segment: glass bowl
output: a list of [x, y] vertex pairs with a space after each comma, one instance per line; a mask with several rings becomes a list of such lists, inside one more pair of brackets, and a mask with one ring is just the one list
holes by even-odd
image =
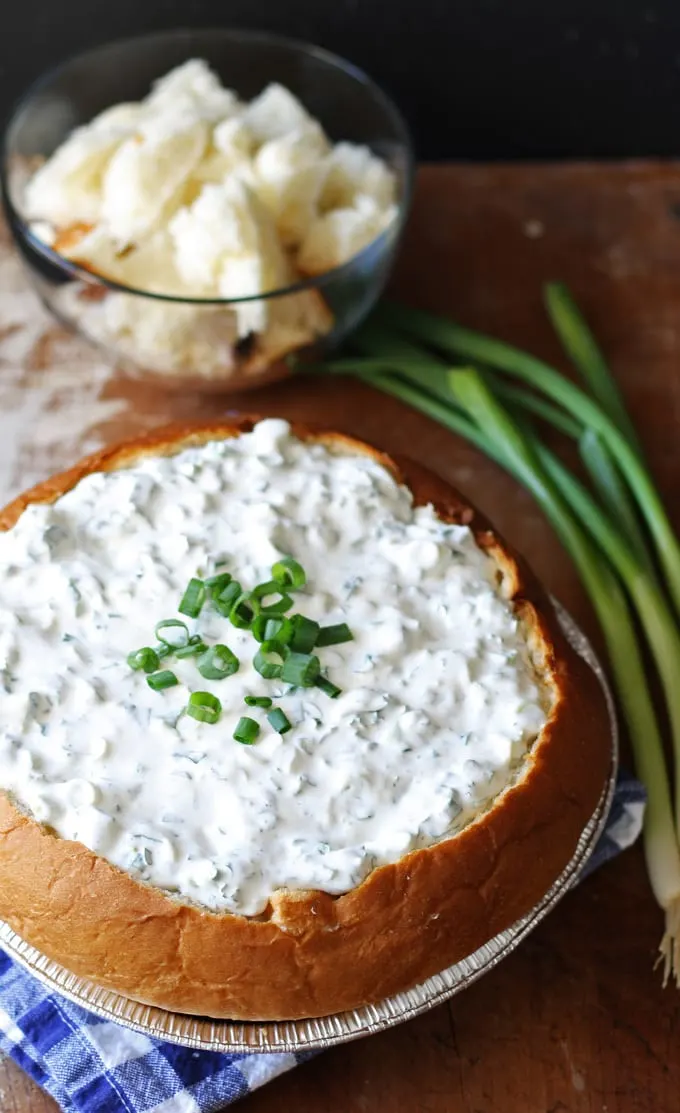
[[[241, 30], [215, 29], [165, 32], [107, 44], [70, 59], [36, 83], [19, 104], [6, 129], [0, 163], [2, 193], [9, 226], [41, 299], [58, 320], [96, 345], [128, 376], [149, 378], [163, 386], [220, 391], [241, 390], [286, 376], [299, 360], [317, 360], [342, 341], [370, 311], [387, 281], [410, 205], [414, 164], [412, 144], [405, 122], [393, 102], [366, 74], [342, 59], [316, 47], [277, 36]], [[190, 58], [203, 58], [226, 86], [248, 101], [272, 81], [286, 86], [321, 124], [331, 140], [365, 144], [393, 170], [397, 183], [397, 215], [384, 232], [343, 265], [263, 295], [233, 299], [187, 298], [151, 293], [112, 281], [58, 254], [34, 233], [24, 213], [23, 197], [28, 177], [74, 130], [114, 104], [144, 99], [155, 80]], [[255, 332], [238, 339], [234, 314], [267, 311], [268, 319], [303, 320], [310, 298], [320, 310], [313, 339], [308, 329], [288, 329], [285, 343], [263, 345]]]

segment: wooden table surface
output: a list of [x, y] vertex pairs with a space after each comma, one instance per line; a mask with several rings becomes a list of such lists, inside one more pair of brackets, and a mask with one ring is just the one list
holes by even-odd
[[[640, 849], [636, 847], [583, 883], [505, 962], [452, 1002], [387, 1033], [331, 1050], [258, 1091], [242, 1107], [252, 1113], [375, 1113], [677, 1113], [680, 1108], [680, 992], [662, 988], [653, 964], [663, 922], [648, 890]], [[414, 303], [454, 314], [460, 321], [498, 334], [555, 362], [562, 361], [541, 309], [541, 282], [558, 276], [569, 283], [589, 316], [621, 382], [676, 525], [680, 519], [680, 165], [640, 164], [424, 168], [394, 291]], [[461, 487], [531, 559], [539, 575], [598, 641], [593, 616], [571, 565], [531, 500], [510, 479], [449, 433], [394, 402], [346, 381], [300, 381], [269, 388], [257, 395], [227, 399], [162, 396], [115, 381], [87, 348], [51, 325], [26, 290], [8, 245], [0, 246], [0, 478], [8, 494], [93, 445], [173, 417], [217, 415], [227, 407], [326, 421], [393, 451], [409, 452]], [[8, 1061], [0, 1064], [1, 1113], [46, 1113], [56, 1107]]]

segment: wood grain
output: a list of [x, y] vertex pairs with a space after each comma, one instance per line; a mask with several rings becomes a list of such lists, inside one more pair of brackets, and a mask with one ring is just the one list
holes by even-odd
[[[584, 882], [511, 957], [453, 1002], [391, 1032], [327, 1052], [249, 1097], [244, 1107], [255, 1113], [374, 1113], [673, 1113], [680, 1109], [680, 997], [675, 989], [662, 990], [653, 966], [662, 920], [649, 893], [638, 847]], [[680, 526], [680, 164], [608, 165], [425, 167], [393, 291], [413, 303], [454, 314], [461, 322], [493, 332], [564, 367], [541, 307], [541, 283], [556, 276], [568, 282], [594, 325], [626, 395], [671, 513]], [[395, 452], [409, 452], [462, 488], [516, 545], [531, 556], [536, 571], [598, 641], [593, 616], [568, 559], [529, 497], [497, 469], [451, 435], [393, 401], [347, 381], [308, 380], [279, 385], [240, 399], [164, 396], [112, 379], [102, 385], [103, 400], [115, 402], [114, 413], [93, 432], [94, 439], [106, 440], [173, 417], [214, 416], [239, 407], [311, 420], [332, 420], [333, 425]], [[54, 1107], [10, 1064], [0, 1063], [0, 1110], [4, 1113], [42, 1113]], [[78, 342], [61, 337], [57, 344], [75, 345], [73, 359], [87, 360]], [[64, 460], [67, 464], [71, 430], [65, 416]], [[11, 326], [0, 299], [0, 329]], [[34, 389], [36, 370], [25, 389]]]

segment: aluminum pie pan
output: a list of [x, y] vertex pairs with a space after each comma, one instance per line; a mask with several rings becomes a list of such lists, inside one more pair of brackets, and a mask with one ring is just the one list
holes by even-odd
[[143, 1004], [76, 976], [29, 945], [4, 922], [0, 920], [0, 946], [43, 984], [96, 1015], [153, 1038], [193, 1048], [228, 1053], [287, 1053], [319, 1050], [381, 1031], [413, 1018], [461, 992], [513, 951], [571, 888], [586, 863], [604, 829], [613, 798], [618, 764], [618, 730], [615, 704], [603, 669], [587, 638], [562, 606], [553, 600], [562, 629], [574, 649], [594, 671], [602, 687], [608, 707], [611, 730], [611, 763], [608, 778], [595, 810], [581, 834], [572, 859], [541, 900], [529, 913], [477, 950], [473, 954], [409, 990], [389, 997], [376, 1004], [320, 1018], [272, 1022], [239, 1022], [186, 1015]]

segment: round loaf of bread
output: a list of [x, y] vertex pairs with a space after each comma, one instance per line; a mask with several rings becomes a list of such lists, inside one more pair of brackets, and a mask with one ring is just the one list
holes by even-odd
[[[0, 916], [29, 943], [76, 974], [146, 1003], [187, 1013], [249, 1021], [322, 1016], [381, 1000], [459, 961], [532, 909], [563, 870], [600, 798], [611, 763], [607, 708], [597, 679], [566, 641], [547, 596], [529, 570], [463, 496], [411, 460], [390, 457], [344, 435], [248, 418], [206, 427], [174, 428], [101, 452], [16, 499], [0, 515], [0, 680]], [[180, 619], [174, 574], [207, 576], [224, 566], [249, 589], [287, 552], [306, 567], [309, 582], [294, 604], [313, 619], [349, 622], [354, 641], [317, 651], [330, 678], [344, 689], [337, 700], [288, 689], [255, 675], [245, 661], [249, 633], [216, 614], [195, 620], [202, 637], [228, 642], [242, 662], [236, 676], [210, 682], [187, 660], [159, 665], [178, 674], [177, 686], [151, 693], [143, 672], [130, 670], [124, 656], [161, 617]], [[193, 687], [218, 692], [224, 715], [216, 724], [197, 722], [180, 713]], [[242, 704], [246, 692], [272, 697], [286, 712], [292, 728], [280, 737], [267, 727], [266, 712]], [[246, 747], [233, 740], [233, 723], [243, 714], [261, 721], [259, 741]]]

